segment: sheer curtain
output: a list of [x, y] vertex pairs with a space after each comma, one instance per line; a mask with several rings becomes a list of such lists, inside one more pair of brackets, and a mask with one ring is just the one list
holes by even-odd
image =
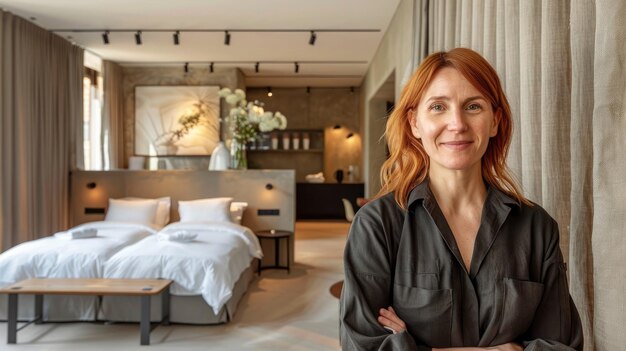
[[7, 12], [0, 11], [0, 202], [0, 252], [21, 242], [43, 236], [67, 227], [69, 218], [69, 171], [82, 163], [82, 90], [83, 50], [73, 45], [62, 38]]
[[[570, 288], [584, 324], [586, 350], [615, 350], [625, 348], [626, 336], [622, 327], [626, 324], [625, 303], [626, 272], [624, 254], [626, 247], [624, 236], [626, 205], [624, 174], [626, 170], [626, 158], [621, 156], [626, 148], [626, 94], [623, 63], [626, 59], [626, 1], [542, 0], [464, 0], [430, 1], [416, 0], [416, 18], [428, 23], [417, 24], [415, 28], [425, 28], [427, 35], [427, 53], [462, 46], [481, 52], [498, 70], [510, 100], [514, 121], [514, 133], [509, 159], [509, 164], [523, 187], [525, 194], [548, 210], [559, 223], [561, 232], [561, 247], [569, 265]], [[421, 31], [416, 34], [421, 38], [425, 34]]]
[[124, 168], [123, 117], [123, 70], [119, 65], [111, 61], [104, 60], [103, 65], [104, 91], [104, 104], [102, 126], [102, 132], [103, 136], [102, 140], [106, 140], [103, 146], [103, 160], [106, 152], [109, 161], [110, 169], [117, 169]]

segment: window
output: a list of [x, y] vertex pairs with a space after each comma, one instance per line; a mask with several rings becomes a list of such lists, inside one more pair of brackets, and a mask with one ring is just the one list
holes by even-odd
[[85, 53], [85, 63], [83, 82], [83, 140], [84, 162], [85, 170], [100, 170], [109, 169], [108, 154], [104, 152], [107, 141], [102, 132], [102, 111], [103, 81], [102, 76], [99, 71], [101, 64], [100, 59], [92, 54]]

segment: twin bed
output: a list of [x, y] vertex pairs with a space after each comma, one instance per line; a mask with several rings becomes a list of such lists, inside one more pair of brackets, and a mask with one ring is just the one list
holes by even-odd
[[[253, 262], [262, 257], [262, 251], [257, 238], [250, 229], [239, 224], [245, 205], [233, 206], [232, 197], [179, 202], [180, 221], [169, 224], [169, 198], [110, 200], [107, 215], [104, 221], [85, 223], [63, 233], [17, 245], [0, 255], [0, 286], [5, 286], [27, 278], [157, 278], [172, 279], [170, 310], [170, 320], [177, 323], [210, 324], [227, 322], [233, 315], [253, 276]], [[76, 320], [139, 321], [139, 300], [128, 297], [113, 297], [45, 296], [43, 318], [48, 321], [61, 321]], [[20, 299], [20, 320], [31, 319], [34, 313], [32, 300]], [[6, 319], [6, 296], [0, 296], [0, 319]], [[70, 239], [71, 234], [94, 231], [98, 233], [93, 237]], [[160, 299], [152, 299], [152, 316], [160, 316]]]

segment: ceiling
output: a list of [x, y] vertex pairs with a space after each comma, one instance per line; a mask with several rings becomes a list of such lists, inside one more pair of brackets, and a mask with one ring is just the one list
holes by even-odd
[[[91, 0], [87, 1], [65, 0], [0, 0], [0, 7], [25, 18], [48, 30], [52, 30], [105, 59], [116, 61], [125, 66], [139, 65], [176, 66], [183, 70], [185, 62], [189, 62], [189, 70], [208, 69], [212, 61], [216, 71], [228, 67], [239, 67], [245, 75], [247, 86], [359, 86], [398, 5], [400, 0], [221, 0]], [[104, 45], [101, 30], [110, 30], [110, 44]], [[135, 30], [142, 30], [142, 45], [135, 45]], [[173, 32], [180, 30], [180, 45], [173, 45]], [[315, 30], [316, 38], [315, 45], [309, 45], [310, 30]], [[225, 45], [225, 30], [230, 30], [230, 45]], [[212, 32], [185, 32], [185, 30], [217, 30]], [[96, 30], [96, 32], [75, 32], [70, 30]], [[255, 72], [255, 62], [259, 62], [259, 73]], [[299, 73], [295, 72], [295, 62], [298, 62]], [[149, 30], [163, 30], [166, 32], [153, 32]], [[352, 30], [368, 30], [364, 31], [342, 32]], [[114, 30], [130, 30], [118, 33]]]

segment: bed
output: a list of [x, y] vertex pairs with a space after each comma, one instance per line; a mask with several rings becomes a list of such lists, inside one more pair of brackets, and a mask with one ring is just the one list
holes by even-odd
[[[113, 221], [109, 220], [83, 224], [66, 231], [47, 237], [23, 243], [8, 250], [0, 255], [0, 286], [8, 285], [27, 278], [98, 278], [103, 276], [105, 262], [117, 252], [126, 247], [136, 243], [149, 236], [157, 233], [159, 227], [151, 224]], [[77, 320], [95, 320], [96, 299], [89, 297], [76, 297], [50, 296], [45, 298], [44, 305], [44, 320], [56, 321]], [[33, 316], [33, 306], [32, 299], [20, 299], [20, 320], [29, 319]], [[81, 232], [89, 229], [98, 231], [95, 237], [72, 240], [65, 236], [73, 232]], [[0, 295], [0, 319], [6, 319], [6, 295]]]
[[[205, 206], [205, 209], [193, 208], [200, 216], [190, 216], [189, 207], [192, 201], [180, 203], [181, 222], [170, 223], [156, 235], [148, 237], [133, 245], [120, 250], [107, 261], [104, 271], [104, 278], [162, 278], [175, 280], [171, 290], [171, 321], [176, 323], [211, 324], [227, 322], [235, 313], [238, 302], [245, 292], [250, 281], [254, 276], [252, 270], [254, 260], [262, 258], [262, 251], [258, 239], [250, 229], [233, 222], [238, 222], [232, 213], [223, 217], [215, 216], [220, 210], [215, 206], [209, 211], [205, 204], [214, 203], [220, 199], [204, 199], [193, 202], [193, 206]], [[139, 305], [136, 299], [124, 297], [105, 297], [102, 303], [100, 319], [126, 322], [139, 320]], [[194, 237], [189, 241], [179, 241], [167, 239], [180, 233], [184, 233]], [[154, 301], [152, 308], [155, 317], [159, 315], [160, 301]]]

